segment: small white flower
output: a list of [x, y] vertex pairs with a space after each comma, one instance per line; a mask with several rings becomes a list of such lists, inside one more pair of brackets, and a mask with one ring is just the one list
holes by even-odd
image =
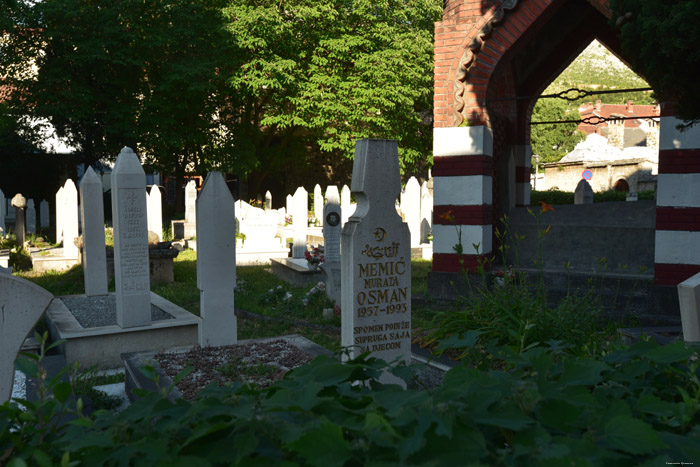
[[293, 293], [287, 292], [286, 293], [283, 299], [285, 301], [287, 301], [291, 299], [293, 295], [291, 294]]

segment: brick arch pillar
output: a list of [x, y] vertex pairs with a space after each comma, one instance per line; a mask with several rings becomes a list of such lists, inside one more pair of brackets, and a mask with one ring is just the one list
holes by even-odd
[[675, 118], [672, 104], [662, 104], [659, 141], [659, 161], [656, 210], [655, 257], [655, 283], [661, 285], [675, 285], [700, 272], [700, 126], [697, 125], [683, 132], [679, 131], [676, 127], [681, 121]]

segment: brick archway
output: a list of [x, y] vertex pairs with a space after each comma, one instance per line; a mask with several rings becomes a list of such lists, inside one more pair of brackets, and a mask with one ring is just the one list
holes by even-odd
[[[605, 0], [447, 0], [442, 21], [435, 24], [434, 168], [435, 185], [433, 270], [437, 272], [458, 272], [464, 267], [474, 270], [481, 255], [491, 255], [495, 247], [493, 228], [498, 218], [512, 207], [529, 204], [531, 155], [529, 121], [536, 99], [498, 100], [512, 96], [538, 96], [558, 74], [565, 69], [592, 40], [597, 38], [624, 61], [618, 39], [609, 24], [610, 13]], [[669, 106], [662, 106], [659, 182], [658, 188], [655, 275], [656, 283], [674, 285], [700, 270], [700, 193], [693, 186], [700, 186], [700, 129], [680, 134], [676, 130], [672, 110]], [[465, 254], [460, 257], [453, 248], [460, 240]], [[478, 255], [471, 245], [479, 245]], [[688, 249], [699, 252], [694, 257]], [[683, 244], [684, 252], [676, 247]]]

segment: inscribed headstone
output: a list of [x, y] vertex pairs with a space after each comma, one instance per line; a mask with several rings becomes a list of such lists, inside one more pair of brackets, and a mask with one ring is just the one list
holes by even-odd
[[1, 273], [0, 278], [0, 310], [2, 310], [2, 318], [0, 322], [0, 404], [6, 402], [11, 397], [14, 377], [14, 362], [25, 338], [33, 328], [52, 300], [53, 295], [39, 286], [25, 279], [9, 274]]
[[44, 228], [49, 227], [50, 223], [50, 219], [49, 204], [47, 200], [42, 200], [39, 205], [40, 209], [39, 210], [39, 217], [40, 227]]
[[323, 199], [322, 190], [319, 184], [316, 184], [314, 188], [314, 216], [321, 225], [323, 225], [324, 207]]
[[62, 218], [61, 224], [63, 229], [63, 255], [67, 258], [77, 258], [79, 253], [77, 245], [75, 243], [75, 238], [79, 236], [78, 217], [78, 195], [76, 186], [72, 179], [67, 179], [64, 185], [62, 193], [63, 205], [61, 212]]
[[84, 280], [85, 292], [86, 296], [104, 295], [108, 293], [107, 267], [106, 256], [103, 201], [102, 196], [103, 190], [101, 180], [92, 168], [88, 167], [80, 183], [80, 208], [83, 230], [83, 257], [82, 262], [84, 273]]
[[407, 226], [396, 212], [395, 201], [401, 192], [400, 183], [397, 142], [392, 140], [373, 140], [359, 140], [356, 144], [352, 183], [352, 189], [358, 200], [358, 212], [361, 216], [350, 219], [342, 231], [342, 345], [351, 347], [350, 358], [354, 357], [365, 351], [370, 351], [373, 356], [389, 361], [399, 359], [409, 362], [411, 353], [411, 292], [410, 233]]
[[147, 208], [148, 230], [155, 233], [158, 237], [158, 241], [162, 241], [162, 234], [163, 230], [162, 221], [162, 195], [158, 185], [152, 185], [149, 193], [147, 197]]
[[111, 175], [112, 201], [112, 208], [114, 228], [114, 249], [115, 283], [118, 325], [123, 328], [149, 325], [151, 313], [148, 239], [147, 230], [146, 183], [145, 174], [135, 153], [126, 146], [120, 152]]
[[294, 194], [292, 218], [293, 222], [293, 230], [294, 234], [293, 239], [293, 258], [304, 258], [304, 253], [307, 251], [306, 240], [308, 225], [308, 194], [304, 187], [298, 187]]
[[678, 293], [680, 305], [682, 328], [684, 341], [689, 342], [700, 342], [700, 272], [678, 285]]
[[200, 290], [200, 308], [199, 343], [200, 347], [230, 345], [237, 343], [237, 323], [234, 311], [234, 289], [236, 281], [235, 250], [235, 219], [234, 200], [220, 172], [210, 172], [207, 176], [197, 202], [196, 236], [198, 241], [197, 256], [197, 286]]
[[185, 221], [188, 223], [196, 223], [196, 209], [197, 189], [195, 180], [191, 180], [186, 184], [185, 191]]
[[347, 185], [343, 185], [341, 192], [341, 203], [340, 201], [342, 216], [342, 225], [344, 226], [348, 219], [349, 219], [350, 215], [351, 193], [350, 189]]
[[421, 200], [420, 189], [420, 185], [415, 177], [410, 177], [401, 196], [401, 211], [403, 212], [405, 221], [409, 228], [411, 236], [411, 247], [420, 247], [420, 204]]
[[428, 182], [425, 180], [421, 186], [421, 190], [420, 229], [421, 243], [427, 243], [429, 242], [428, 238], [432, 231], [433, 200], [432, 195], [428, 186]]
[[323, 211], [324, 258], [324, 263], [321, 264], [321, 269], [325, 272], [327, 277], [326, 284], [326, 295], [337, 304], [340, 304], [341, 298], [341, 268], [340, 239], [342, 228], [341, 224], [342, 216], [340, 206], [340, 201], [337, 186], [328, 186], [326, 192], [326, 202]]
[[591, 187], [587, 180], [581, 179], [577, 185], [574, 195], [574, 204], [593, 204], [593, 192]]
[[26, 231], [28, 234], [32, 234], [36, 233], [36, 211], [35, 204], [33, 199], [27, 199], [27, 207], [25, 215], [26, 221], [25, 219], [26, 225]]

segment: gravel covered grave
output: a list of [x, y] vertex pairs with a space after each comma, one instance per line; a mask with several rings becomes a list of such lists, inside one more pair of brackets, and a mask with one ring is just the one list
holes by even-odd
[[[93, 296], [80, 296], [62, 297], [61, 300], [83, 328], [90, 328], [114, 325], [117, 325], [116, 310], [116, 295], [110, 293], [109, 295]], [[154, 305], [151, 305], [151, 320], [156, 321], [168, 319], [172, 319], [172, 316]]]

